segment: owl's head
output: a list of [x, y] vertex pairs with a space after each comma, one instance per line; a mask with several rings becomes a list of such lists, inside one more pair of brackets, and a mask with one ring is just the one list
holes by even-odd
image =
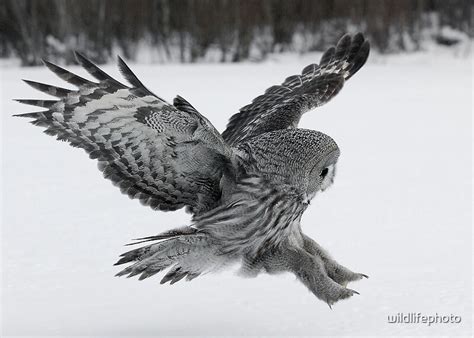
[[262, 134], [243, 143], [239, 148], [247, 154], [252, 173], [262, 174], [268, 179], [276, 184], [289, 183], [300, 190], [307, 200], [313, 199], [317, 192], [326, 190], [333, 182], [336, 170], [336, 165], [340, 151], [334, 140], [323, 133], [311, 130], [301, 129], [288, 129], [274, 131]]

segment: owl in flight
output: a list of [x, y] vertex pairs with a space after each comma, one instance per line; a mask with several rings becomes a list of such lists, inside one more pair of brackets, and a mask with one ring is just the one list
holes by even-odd
[[81, 54], [76, 53], [77, 60], [97, 81], [88, 80], [44, 60], [45, 65], [63, 80], [77, 87], [73, 90], [26, 80], [28, 84], [42, 92], [55, 96], [58, 100], [17, 100], [22, 103], [46, 108], [42, 111], [16, 115], [33, 119], [32, 124], [47, 128], [45, 132], [86, 151], [92, 159], [97, 159], [99, 170], [125, 194], [156, 210], [173, 211], [184, 207], [193, 215], [191, 224], [137, 240], [134, 244], [147, 242], [145, 246], [124, 253], [116, 264], [130, 264], [116, 275], [139, 276], [140, 281], [167, 269], [161, 283], [175, 283], [184, 278], [191, 280], [201, 275], [237, 263], [245, 275], [255, 276], [261, 272], [273, 273], [292, 272], [317, 297], [330, 305], [357, 292], [346, 287], [348, 283], [368, 276], [353, 272], [338, 263], [312, 239], [302, 232], [300, 221], [312, 198], [333, 183], [340, 149], [332, 138], [318, 131], [297, 128], [302, 114], [326, 103], [338, 93], [346, 81], [362, 67], [368, 58], [370, 46], [361, 33], [352, 36], [346, 35], [324, 53], [319, 64], [311, 64], [303, 69], [301, 75], [290, 76], [280, 85], [272, 86], [230, 118], [226, 129], [221, 135], [208, 120], [180, 95], [170, 104], [146, 88], [121, 58], [117, 61], [120, 71], [129, 84], [125, 85], [109, 76]]

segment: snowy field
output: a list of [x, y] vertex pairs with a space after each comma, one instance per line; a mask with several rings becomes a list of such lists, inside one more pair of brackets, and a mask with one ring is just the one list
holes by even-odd
[[[371, 278], [350, 285], [361, 294], [337, 303], [332, 309], [317, 299], [291, 274], [275, 276], [261, 275], [254, 279], [242, 279], [230, 271], [172, 285], [159, 285], [159, 277], [142, 280], [113, 277], [120, 269], [112, 265], [130, 239], [160, 232], [189, 222], [189, 216], [183, 212], [167, 213], [155, 212], [126, 197], [102, 177], [96, 166], [84, 153], [43, 134], [39, 128], [11, 115], [36, 109], [14, 102], [10, 99], [44, 97], [19, 80], [24, 78], [65, 86], [62, 82], [44, 68], [1, 67], [2, 153], [2, 335], [84, 335], [103, 336], [130, 335], [264, 335], [268, 336], [367, 335], [470, 335], [472, 327], [472, 178], [472, 58], [438, 54], [414, 54], [409, 56], [371, 57], [368, 64], [348, 82], [339, 95], [330, 103], [305, 115], [300, 126], [326, 132], [338, 142], [342, 152], [334, 186], [316, 198], [303, 217], [303, 230], [329, 251], [339, 262], [356, 271], [368, 274]], [[299, 71], [308, 64], [320, 60], [316, 54], [299, 57], [285, 56], [259, 64], [130, 65], [143, 82], [156, 93], [170, 101], [177, 93], [186, 98], [222, 131], [231, 115], [268, 87]], [[389, 324], [387, 316], [413, 312], [428, 315], [455, 315], [463, 318], [459, 324]], [[103, 68], [116, 77], [121, 77], [113, 64]], [[77, 66], [69, 68], [85, 76]]]

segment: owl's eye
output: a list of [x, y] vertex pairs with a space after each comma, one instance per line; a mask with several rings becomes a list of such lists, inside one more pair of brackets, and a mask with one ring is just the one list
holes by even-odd
[[320, 177], [324, 179], [327, 175], [328, 173], [328, 168], [325, 168], [321, 171], [320, 176]]

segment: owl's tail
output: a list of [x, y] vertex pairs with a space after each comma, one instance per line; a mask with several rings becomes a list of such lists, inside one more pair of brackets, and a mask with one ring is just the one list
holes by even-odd
[[188, 281], [193, 279], [204, 273], [212, 271], [225, 264], [225, 257], [217, 254], [216, 246], [214, 242], [207, 234], [198, 232], [196, 229], [187, 226], [168, 231], [156, 236], [142, 238], [131, 245], [152, 241], [159, 241], [156, 243], [135, 249], [122, 254], [120, 260], [114, 265], [119, 265], [132, 262], [136, 262], [119, 272], [116, 276], [125, 276], [130, 277], [138, 275], [140, 280], [150, 277], [166, 269], [171, 268], [161, 280], [161, 284], [168, 282], [173, 284], [186, 277]]

